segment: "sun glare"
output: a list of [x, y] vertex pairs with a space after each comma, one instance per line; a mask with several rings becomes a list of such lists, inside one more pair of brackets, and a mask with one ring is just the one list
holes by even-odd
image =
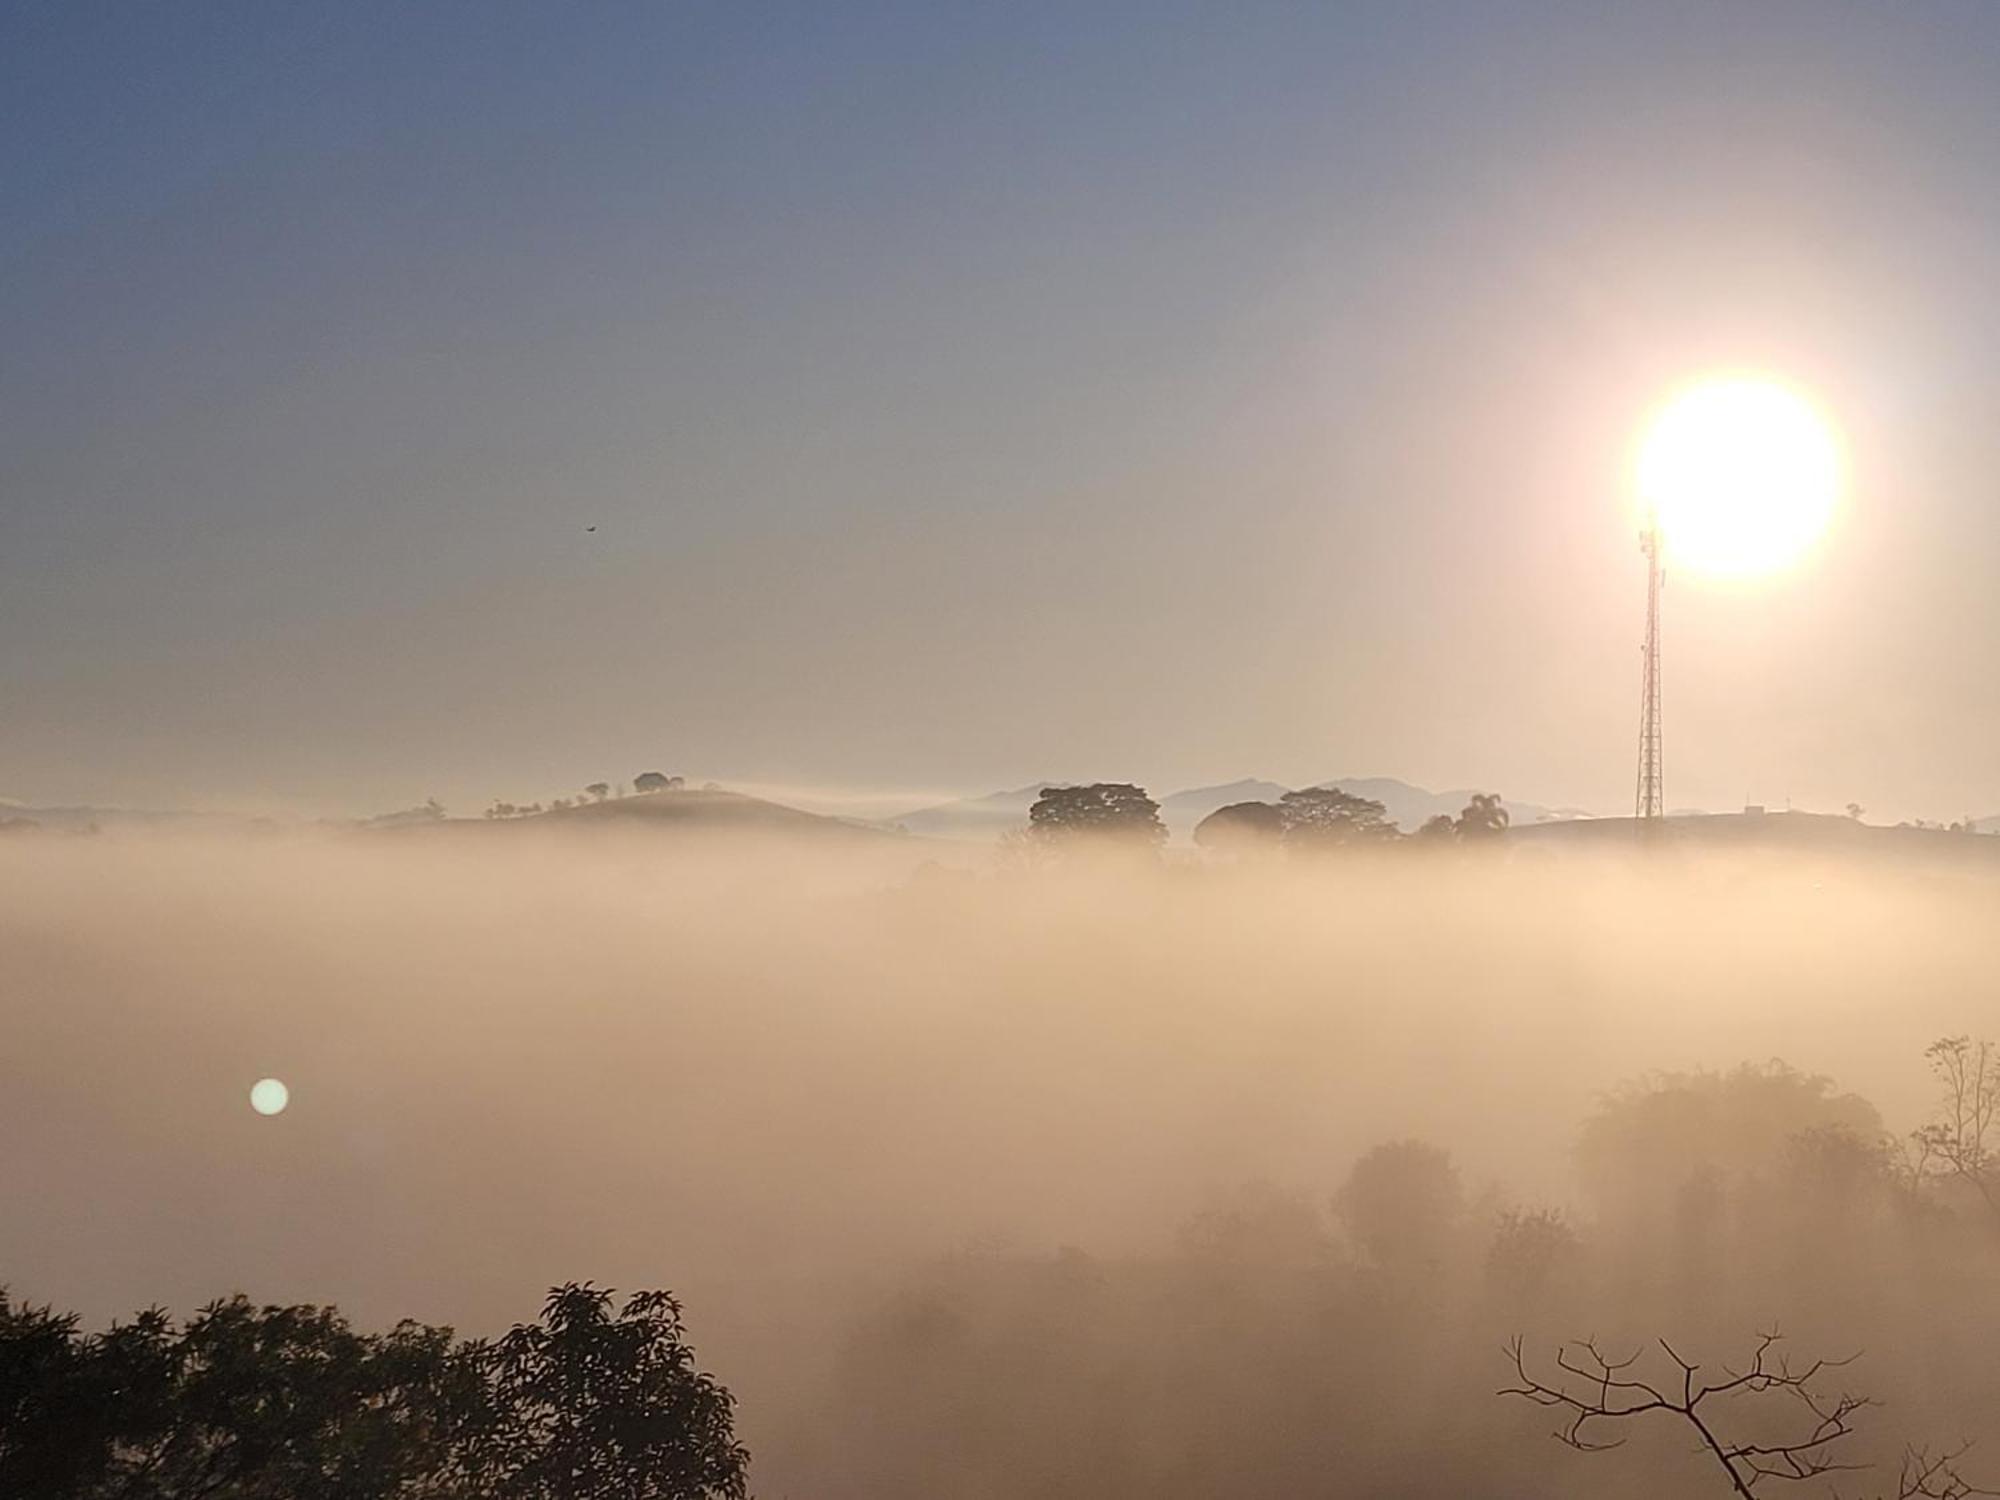
[[1832, 520], [1842, 481], [1841, 445], [1832, 426], [1803, 396], [1783, 384], [1763, 377], [1712, 379], [1689, 388], [1662, 407], [1647, 428], [1637, 459], [1637, 487], [1641, 506], [1657, 521], [1667, 557], [1700, 573], [1747, 578], [1795, 564], [1819, 540]]

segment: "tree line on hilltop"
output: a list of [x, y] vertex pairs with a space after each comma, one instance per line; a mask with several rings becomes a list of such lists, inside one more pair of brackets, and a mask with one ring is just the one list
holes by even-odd
[[[488, 821], [538, 815], [544, 812], [560, 812], [584, 805], [624, 799], [628, 794], [627, 784], [596, 781], [585, 786], [580, 797], [556, 797], [546, 807], [540, 802], [523, 805], [497, 800], [486, 809], [483, 815]], [[685, 789], [685, 778], [656, 771], [638, 773], [630, 784], [630, 794], [644, 795]]]
[[[1441, 813], [1427, 820], [1415, 834], [1405, 834], [1387, 814], [1384, 804], [1329, 785], [1286, 792], [1275, 802], [1247, 801], [1224, 806], [1202, 819], [1193, 832], [1196, 844], [1226, 854], [1272, 849], [1314, 850], [1350, 847], [1382, 847], [1407, 841], [1426, 846], [1454, 842], [1477, 843], [1506, 833], [1510, 817], [1498, 794], [1476, 793], [1456, 818]], [[1029, 810], [1028, 839], [1039, 846], [1055, 846], [1080, 840], [1127, 848], [1156, 849], [1168, 839], [1158, 803], [1134, 783], [1106, 783], [1045, 787]]]

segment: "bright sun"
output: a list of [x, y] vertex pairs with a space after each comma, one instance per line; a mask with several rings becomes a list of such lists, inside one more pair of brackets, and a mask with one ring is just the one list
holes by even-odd
[[1842, 484], [1842, 447], [1832, 425], [1802, 396], [1782, 383], [1761, 377], [1732, 377], [1699, 382], [1667, 402], [1651, 420], [1637, 455], [1637, 488], [1642, 507], [1656, 518], [1667, 556], [1685, 566], [1713, 575], [1747, 577], [1785, 568], [1810, 550], [1830, 524]]

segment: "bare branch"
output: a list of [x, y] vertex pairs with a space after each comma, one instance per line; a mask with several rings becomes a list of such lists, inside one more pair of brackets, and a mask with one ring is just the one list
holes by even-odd
[[1940, 1091], [1937, 1117], [1912, 1133], [1905, 1155], [1906, 1171], [1914, 1186], [1941, 1179], [1954, 1180], [1971, 1188], [1991, 1212], [2000, 1217], [2000, 1047], [1962, 1035], [1938, 1040], [1925, 1053]]
[[[1607, 1357], [1591, 1339], [1563, 1344], [1555, 1351], [1556, 1376], [1546, 1380], [1529, 1373], [1523, 1340], [1517, 1336], [1506, 1347], [1518, 1381], [1498, 1393], [1564, 1412], [1566, 1419], [1555, 1438], [1580, 1451], [1597, 1452], [1622, 1445], [1624, 1436], [1601, 1436], [1622, 1422], [1655, 1413], [1676, 1417], [1696, 1433], [1738, 1497], [1754, 1500], [1764, 1481], [1788, 1484], [1866, 1468], [1841, 1457], [1836, 1446], [1854, 1432], [1853, 1416], [1875, 1403], [1862, 1395], [1822, 1392], [1816, 1384], [1857, 1357], [1816, 1360], [1794, 1371], [1776, 1328], [1759, 1335], [1746, 1366], [1722, 1366], [1724, 1379], [1701, 1382], [1702, 1365], [1684, 1356], [1665, 1338], [1656, 1341], [1678, 1377], [1665, 1389], [1636, 1373], [1642, 1352], [1618, 1359]], [[1920, 1449], [1905, 1455], [1900, 1500], [1967, 1500], [1984, 1493], [1967, 1485], [1953, 1467], [1963, 1448], [1931, 1459]], [[1719, 1397], [1780, 1395], [1796, 1416], [1765, 1418], [1764, 1426], [1782, 1422], [1781, 1428], [1754, 1436], [1724, 1432], [1705, 1405]]]
[[1897, 1500], [1971, 1500], [1975, 1497], [1994, 1496], [2000, 1492], [1975, 1487], [1962, 1477], [1955, 1466], [1970, 1446], [1969, 1442], [1961, 1444], [1933, 1456], [1927, 1449], [1916, 1447], [1906, 1449], [1901, 1461]]

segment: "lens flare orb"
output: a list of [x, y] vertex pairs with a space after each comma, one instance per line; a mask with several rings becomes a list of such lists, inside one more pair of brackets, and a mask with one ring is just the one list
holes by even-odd
[[1668, 559], [1685, 567], [1717, 577], [1745, 578], [1778, 571], [1796, 563], [1813, 549], [1831, 524], [1843, 485], [1843, 448], [1833, 426], [1806, 397], [1780, 381], [1762, 377], [1730, 377], [1699, 382], [1667, 402], [1648, 425], [1637, 456], [1637, 491], [1643, 511], [1657, 524]]
[[252, 1108], [259, 1114], [265, 1116], [274, 1116], [284, 1111], [289, 1104], [290, 1094], [288, 1086], [277, 1078], [268, 1077], [259, 1080], [252, 1086], [249, 1096]]

